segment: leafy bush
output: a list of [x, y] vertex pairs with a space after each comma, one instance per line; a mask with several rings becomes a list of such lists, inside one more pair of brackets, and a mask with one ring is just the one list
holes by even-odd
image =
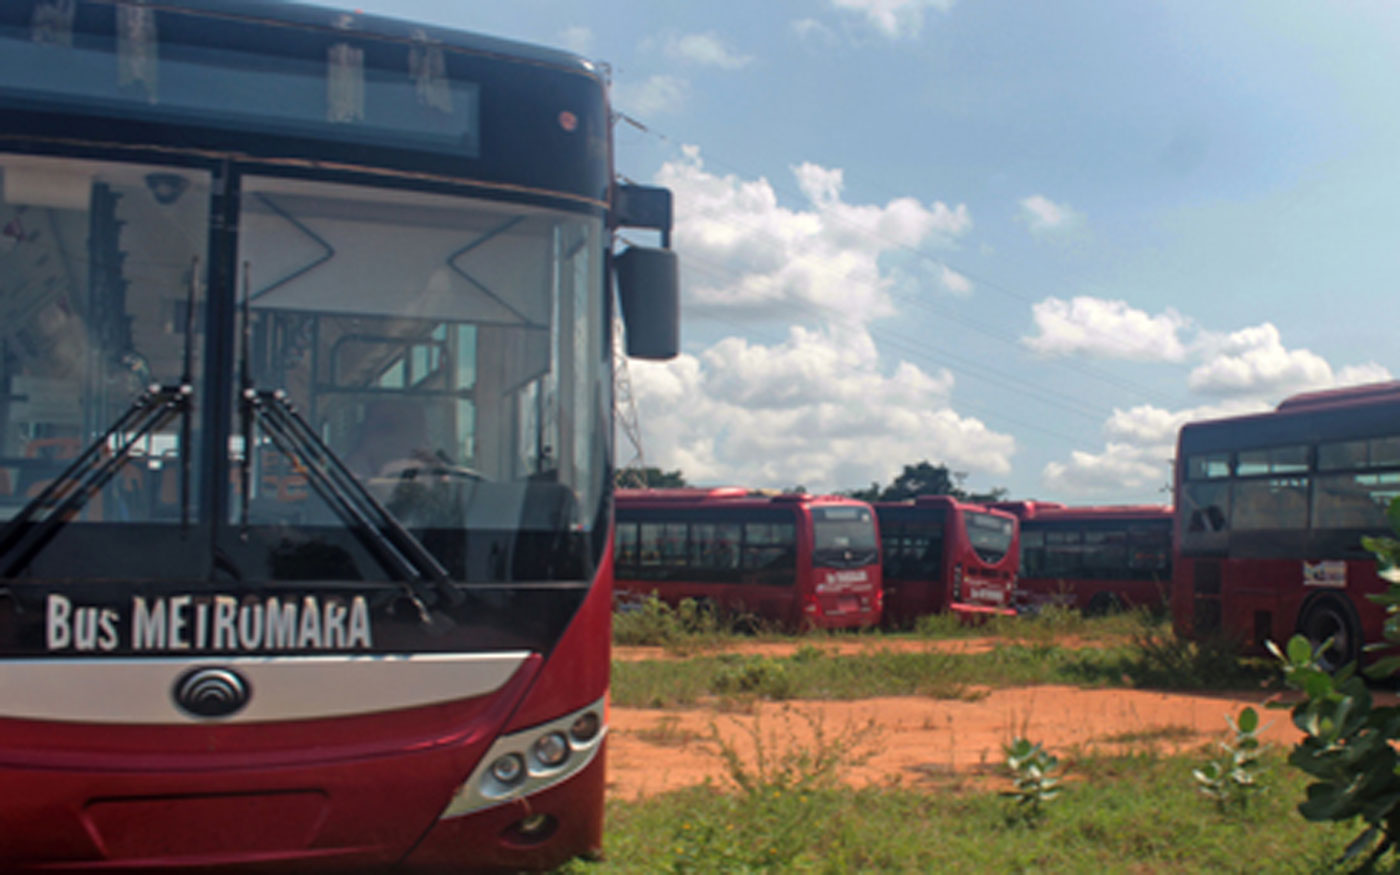
[[1233, 807], [1242, 810], [1248, 806], [1250, 797], [1264, 789], [1258, 778], [1260, 758], [1263, 748], [1257, 734], [1261, 731], [1258, 714], [1253, 707], [1244, 707], [1237, 720], [1226, 717], [1232, 731], [1232, 739], [1218, 743], [1221, 754], [1192, 771], [1201, 792], [1214, 800], [1222, 812]]
[[[1358, 818], [1367, 826], [1344, 851], [1343, 862], [1368, 853], [1362, 867], [1369, 869], [1400, 842], [1400, 757], [1395, 748], [1400, 739], [1400, 706], [1376, 706], [1354, 663], [1331, 675], [1321, 667], [1321, 657], [1331, 645], [1330, 639], [1315, 645], [1302, 635], [1295, 635], [1282, 652], [1270, 641], [1269, 648], [1282, 663], [1286, 682], [1305, 694], [1292, 708], [1292, 721], [1305, 735], [1289, 756], [1289, 763], [1315, 779], [1306, 788], [1306, 799], [1297, 809], [1309, 821], [1348, 822]], [[1388, 591], [1371, 599], [1386, 607], [1385, 638], [1390, 646], [1400, 645], [1400, 541], [1390, 537], [1364, 538], [1362, 544], [1376, 555], [1381, 575], [1390, 582]], [[1388, 677], [1400, 667], [1400, 657], [1390, 656], [1375, 663], [1367, 672], [1376, 677]], [[1391, 527], [1400, 532], [1400, 497], [1387, 508]]]
[[793, 685], [783, 661], [757, 657], [738, 657], [727, 655], [720, 660], [723, 666], [712, 682], [712, 690], [722, 695], [747, 694], [775, 700], [787, 699], [792, 695]]
[[1060, 794], [1059, 779], [1052, 775], [1059, 767], [1059, 759], [1047, 751], [1038, 743], [1033, 743], [1023, 737], [1018, 737], [1005, 747], [1006, 763], [1013, 779], [1013, 789], [1001, 794], [1016, 801], [1015, 818], [1030, 825], [1038, 823], [1043, 814], [1043, 806]]
[[714, 641], [725, 634], [727, 629], [711, 603], [685, 599], [673, 608], [653, 594], [644, 598], [620, 601], [613, 617], [613, 641], [621, 645], [645, 645], [671, 647]]

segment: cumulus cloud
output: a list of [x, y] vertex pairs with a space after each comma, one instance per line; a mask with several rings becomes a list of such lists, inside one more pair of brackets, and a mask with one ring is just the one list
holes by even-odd
[[804, 42], [816, 44], [823, 46], [832, 46], [836, 41], [836, 35], [831, 29], [816, 19], [804, 18], [792, 22], [791, 26], [798, 39]]
[[803, 209], [780, 205], [775, 188], [765, 179], [748, 180], [712, 174], [704, 166], [698, 148], [686, 147], [683, 159], [665, 164], [656, 181], [673, 191], [676, 203], [673, 241], [681, 254], [689, 305], [707, 310], [724, 309], [755, 317], [768, 315], [788, 321], [837, 318], [861, 325], [893, 313], [889, 292], [894, 279], [880, 268], [880, 256], [922, 246], [949, 246], [970, 230], [973, 222], [965, 205], [923, 204], [912, 198], [898, 198], [883, 205], [852, 205], [843, 198], [843, 171], [806, 162], [791, 169], [798, 189], [808, 202]]
[[[966, 207], [898, 198], [880, 206], [847, 203], [842, 171], [805, 162], [790, 169], [802, 205], [783, 206], [770, 182], [709, 173], [695, 148], [687, 148], [682, 159], [667, 164], [654, 181], [673, 189], [676, 203], [673, 245], [680, 255], [688, 316], [702, 311], [751, 318], [769, 314], [786, 325], [782, 341], [761, 342], [749, 337], [725, 337], [667, 363], [632, 361], [631, 376], [649, 463], [682, 470], [691, 482], [840, 489], [887, 481], [912, 461], [925, 458], [990, 477], [1008, 474], [1015, 440], [954, 409], [952, 373], [882, 358], [869, 329], [869, 321], [893, 313], [888, 291], [893, 279], [880, 256], [917, 246], [950, 245], [972, 227]], [[932, 287], [941, 280], [931, 270], [923, 280]]]
[[653, 75], [641, 83], [619, 82], [613, 88], [616, 106], [624, 111], [644, 116], [677, 111], [682, 108], [688, 97], [690, 89], [689, 81], [670, 75]]
[[564, 29], [560, 34], [559, 40], [563, 47], [580, 54], [586, 54], [592, 51], [595, 43], [595, 36], [592, 30], [586, 26], [576, 25]]
[[973, 283], [965, 276], [953, 270], [946, 265], [940, 265], [940, 281], [944, 289], [955, 295], [964, 296], [971, 294], [973, 290]]
[[832, 6], [838, 9], [859, 13], [865, 17], [866, 21], [884, 35], [891, 38], [914, 37], [922, 30], [925, 9], [947, 14], [956, 0], [831, 0]]
[[1169, 308], [1156, 316], [1134, 308], [1125, 302], [1079, 295], [1068, 302], [1051, 297], [1032, 306], [1032, 315], [1037, 334], [1023, 339], [1023, 343], [1035, 352], [1049, 356], [1085, 355], [1129, 360], [1176, 362], [1186, 358], [1187, 349], [1179, 334], [1191, 325], [1191, 321]]
[[691, 34], [673, 35], [666, 38], [665, 47], [666, 53], [671, 59], [729, 70], [741, 69], [753, 61], [752, 56], [739, 54], [730, 48], [719, 35], [713, 32]]
[[1284, 346], [1278, 328], [1267, 322], [1219, 337], [1213, 336], [1203, 339], [1201, 347], [1209, 352], [1209, 359], [1192, 370], [1188, 377], [1188, 386], [1194, 391], [1217, 396], [1278, 396], [1295, 392], [1389, 379], [1390, 372], [1375, 362], [1345, 367], [1336, 373], [1326, 360], [1307, 349], [1289, 349]]
[[[1095, 454], [1083, 451], [1073, 451], [1068, 462], [1052, 462], [1047, 464], [1042, 473], [1042, 482], [1052, 495], [1068, 498], [1086, 498], [1132, 492], [1143, 493], [1165, 488], [1171, 481], [1170, 452], [1154, 457], [1142, 448], [1123, 444], [1109, 443], [1103, 452]], [[1171, 503], [1168, 494], [1163, 491], [1161, 503]]]
[[670, 363], [632, 362], [632, 384], [644, 430], [648, 460], [663, 467], [681, 469], [692, 482], [734, 482], [749, 485], [789, 486], [801, 483], [814, 490], [847, 488], [889, 479], [912, 459], [938, 459], [954, 467], [994, 476], [1008, 473], [1015, 443], [1012, 437], [994, 432], [977, 419], [957, 414], [949, 405], [954, 379], [946, 370], [931, 374], [906, 361], [883, 371], [873, 340], [865, 331], [836, 328], [809, 330], [795, 325], [784, 342], [766, 347], [738, 337], [725, 338], [697, 355], [683, 355]]
[[1033, 234], [1040, 236], [1065, 232], [1078, 228], [1082, 222], [1082, 217], [1067, 205], [1057, 204], [1044, 196], [1037, 194], [1022, 199], [1019, 203], [1021, 221], [1025, 222]]

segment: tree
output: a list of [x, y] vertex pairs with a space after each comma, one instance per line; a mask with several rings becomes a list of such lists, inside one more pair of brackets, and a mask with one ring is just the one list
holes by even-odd
[[920, 495], [949, 495], [960, 499], [983, 500], [999, 500], [1007, 494], [1005, 488], [996, 488], [985, 494], [971, 495], [960, 487], [966, 475], [961, 472], [952, 472], [944, 464], [935, 465], [926, 460], [913, 465], [905, 465], [902, 472], [883, 488], [873, 481], [869, 488], [852, 490], [845, 494], [857, 499], [868, 501], [897, 501], [916, 497]]
[[684, 487], [688, 485], [679, 469], [667, 472], [655, 467], [646, 467], [642, 468], [621, 468], [616, 471], [615, 480], [617, 486], [623, 488], [667, 488]]

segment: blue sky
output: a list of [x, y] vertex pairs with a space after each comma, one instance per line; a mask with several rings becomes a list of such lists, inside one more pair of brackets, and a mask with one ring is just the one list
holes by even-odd
[[708, 3], [527, 0], [488, 4], [424, 0], [365, 0], [355, 8], [574, 50], [611, 66], [614, 108], [645, 126], [617, 125], [617, 170], [630, 179], [673, 187], [684, 296], [683, 357], [669, 364], [632, 363], [647, 464], [680, 469], [694, 482], [836, 490], [886, 482], [906, 464], [926, 459], [965, 474], [967, 488], [1066, 502], [1164, 502], [1176, 427], [1187, 420], [1267, 407], [1298, 391], [1390, 378], [1400, 371], [1393, 334], [1400, 194], [1400, 5], [1388, 2], [1012, 2], [1008, 0], [712, 0]]

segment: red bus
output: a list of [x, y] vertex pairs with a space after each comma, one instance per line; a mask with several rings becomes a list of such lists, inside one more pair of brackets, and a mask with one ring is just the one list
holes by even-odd
[[1079, 610], [1086, 615], [1096, 615], [1131, 607], [1165, 607], [1171, 583], [1171, 546], [1172, 510], [1163, 506], [1069, 506], [1051, 501], [997, 502], [991, 506], [1016, 514], [1020, 521], [1020, 567], [1017, 601], [1032, 609], [1054, 604]]
[[601, 846], [611, 605], [610, 276], [617, 275], [631, 349], [657, 358], [675, 353], [675, 257], [663, 248], [635, 248], [613, 257], [614, 229], [628, 224], [668, 235], [669, 193], [614, 184], [605, 73], [573, 55], [422, 25], [265, 0], [19, 1], [0, 4], [0, 688], [0, 870], [492, 870], [546, 869]]
[[1300, 631], [1315, 642], [1334, 640], [1323, 659], [1330, 668], [1359, 660], [1365, 643], [1382, 641], [1385, 612], [1366, 597], [1385, 590], [1374, 557], [1361, 545], [1361, 536], [1389, 533], [1385, 509], [1400, 492], [1400, 381], [1291, 396], [1271, 412], [1188, 424], [1180, 431], [1175, 468], [1176, 512], [1172, 610], [1177, 633], [1187, 638], [1225, 636], [1256, 652], [1269, 640], [1281, 641]]
[[639, 596], [653, 594], [672, 606], [687, 598], [707, 602], [736, 615], [746, 614], [792, 628], [858, 628], [878, 624], [882, 607], [882, 585], [875, 517], [868, 504], [843, 497], [800, 494], [767, 494], [736, 487], [705, 489], [624, 489], [617, 492], [615, 542], [617, 590]]
[[994, 615], [1013, 615], [1018, 556], [1018, 526], [1016, 517], [1004, 511], [961, 501], [944, 494], [902, 501], [874, 503], [880, 526], [884, 571], [886, 625], [909, 626], [922, 615], [950, 611], [966, 619], [980, 619]]

